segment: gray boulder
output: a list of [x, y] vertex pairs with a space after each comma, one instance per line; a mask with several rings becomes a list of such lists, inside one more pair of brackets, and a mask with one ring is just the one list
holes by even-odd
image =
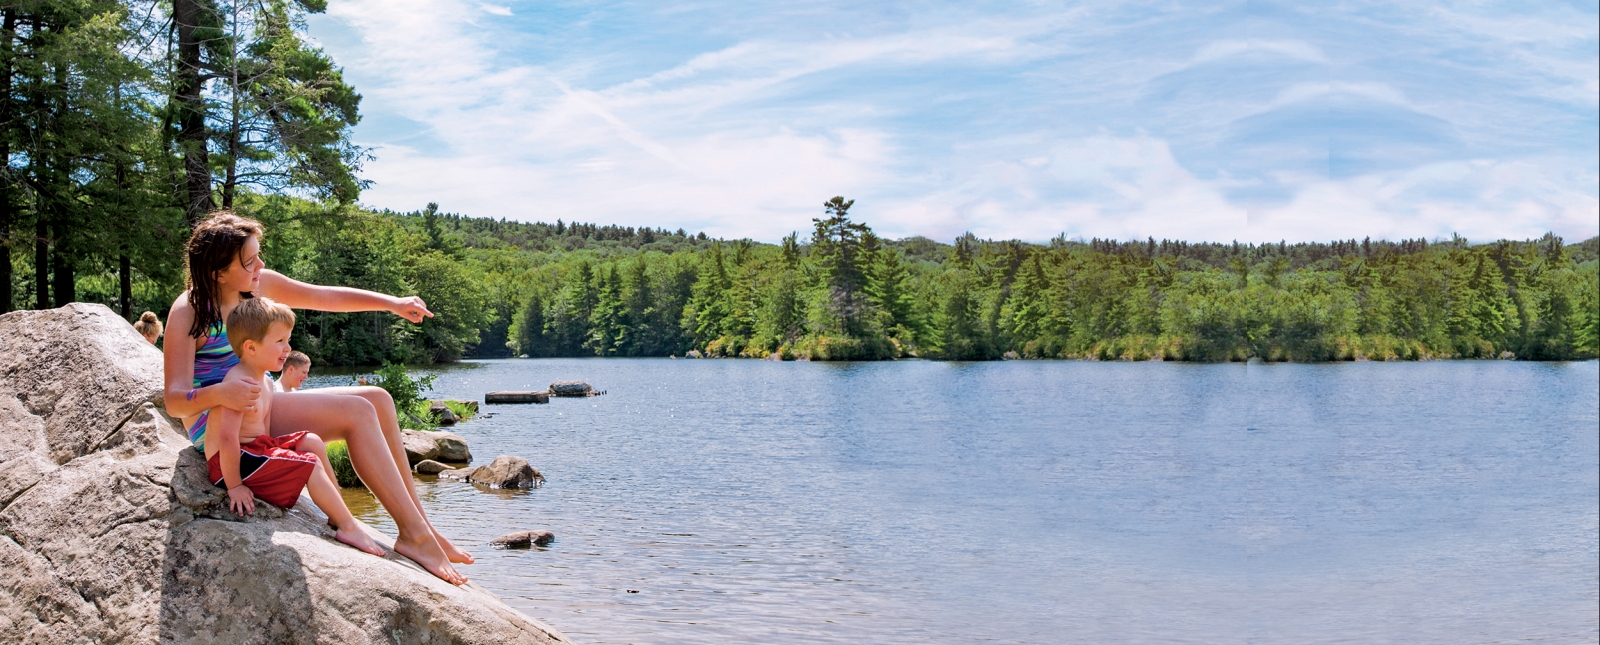
[[582, 381], [558, 381], [551, 384], [548, 391], [552, 396], [565, 397], [578, 397], [589, 396], [593, 394], [594, 390], [590, 384]]
[[423, 460], [415, 465], [413, 469], [415, 473], [424, 474], [437, 474], [446, 470], [451, 470], [449, 466], [434, 460]]
[[449, 432], [402, 430], [402, 445], [407, 455], [408, 462], [414, 465], [425, 460], [432, 460], [450, 462], [471, 462], [470, 450], [464, 438]]
[[500, 536], [490, 541], [491, 545], [503, 548], [527, 548], [531, 546], [547, 546], [556, 538], [552, 532], [544, 530], [530, 530], [517, 532]]
[[22, 643], [321, 643], [326, 642], [567, 643], [559, 632], [519, 613], [476, 585], [450, 586], [400, 556], [374, 557], [333, 541], [325, 519], [305, 498], [287, 512], [258, 502], [256, 515], [241, 519], [225, 512], [222, 492], [205, 482], [204, 463], [186, 441], [179, 423], [165, 414], [160, 396], [162, 356], [105, 306], [76, 304], [54, 310], [14, 312], [0, 318], [0, 509], [0, 641]]

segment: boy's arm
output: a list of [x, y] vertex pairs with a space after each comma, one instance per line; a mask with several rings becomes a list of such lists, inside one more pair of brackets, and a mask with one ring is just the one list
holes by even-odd
[[237, 514], [254, 514], [254, 494], [243, 482], [239, 470], [240, 455], [239, 432], [242, 420], [242, 413], [227, 407], [218, 407], [213, 409], [208, 421], [205, 442], [217, 441], [219, 463], [228, 495], [230, 509]]

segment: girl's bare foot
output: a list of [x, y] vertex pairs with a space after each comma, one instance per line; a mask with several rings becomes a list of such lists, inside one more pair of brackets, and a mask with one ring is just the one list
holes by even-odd
[[445, 553], [450, 562], [461, 564], [473, 564], [476, 560], [471, 554], [455, 546], [447, 539], [442, 535], [435, 532], [434, 535], [436, 540]]
[[371, 535], [366, 535], [366, 531], [361, 527], [347, 527], [333, 532], [333, 538], [354, 547], [360, 551], [364, 551], [379, 557], [384, 556], [384, 547], [379, 546]]
[[458, 586], [466, 582], [467, 578], [455, 570], [442, 550], [431, 534], [426, 534], [419, 540], [408, 539], [403, 536], [394, 543], [394, 551], [412, 560], [429, 572], [445, 581]]

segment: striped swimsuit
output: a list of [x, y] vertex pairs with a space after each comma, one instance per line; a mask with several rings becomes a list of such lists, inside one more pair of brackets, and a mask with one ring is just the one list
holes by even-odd
[[[214, 322], [208, 329], [205, 344], [195, 353], [193, 387], [197, 388], [210, 386], [222, 382], [229, 370], [239, 364], [239, 360], [233, 351], [226, 336], [226, 326], [222, 321]], [[204, 439], [210, 408], [202, 413], [188, 430], [189, 438], [196, 448], [204, 454]]]

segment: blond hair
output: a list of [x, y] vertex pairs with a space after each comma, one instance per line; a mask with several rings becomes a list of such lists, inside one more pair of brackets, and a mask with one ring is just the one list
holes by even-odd
[[255, 297], [242, 300], [227, 317], [226, 323], [227, 337], [235, 352], [240, 351], [243, 342], [247, 340], [262, 342], [273, 324], [284, 323], [292, 328], [296, 319], [294, 312], [289, 307], [263, 297]]
[[163, 325], [155, 313], [146, 310], [141, 316], [139, 320], [133, 324], [134, 329], [141, 335], [147, 337], [160, 337], [163, 331]]
[[285, 361], [285, 366], [302, 366], [309, 369], [311, 362], [308, 356], [302, 352], [298, 351], [291, 351]]

